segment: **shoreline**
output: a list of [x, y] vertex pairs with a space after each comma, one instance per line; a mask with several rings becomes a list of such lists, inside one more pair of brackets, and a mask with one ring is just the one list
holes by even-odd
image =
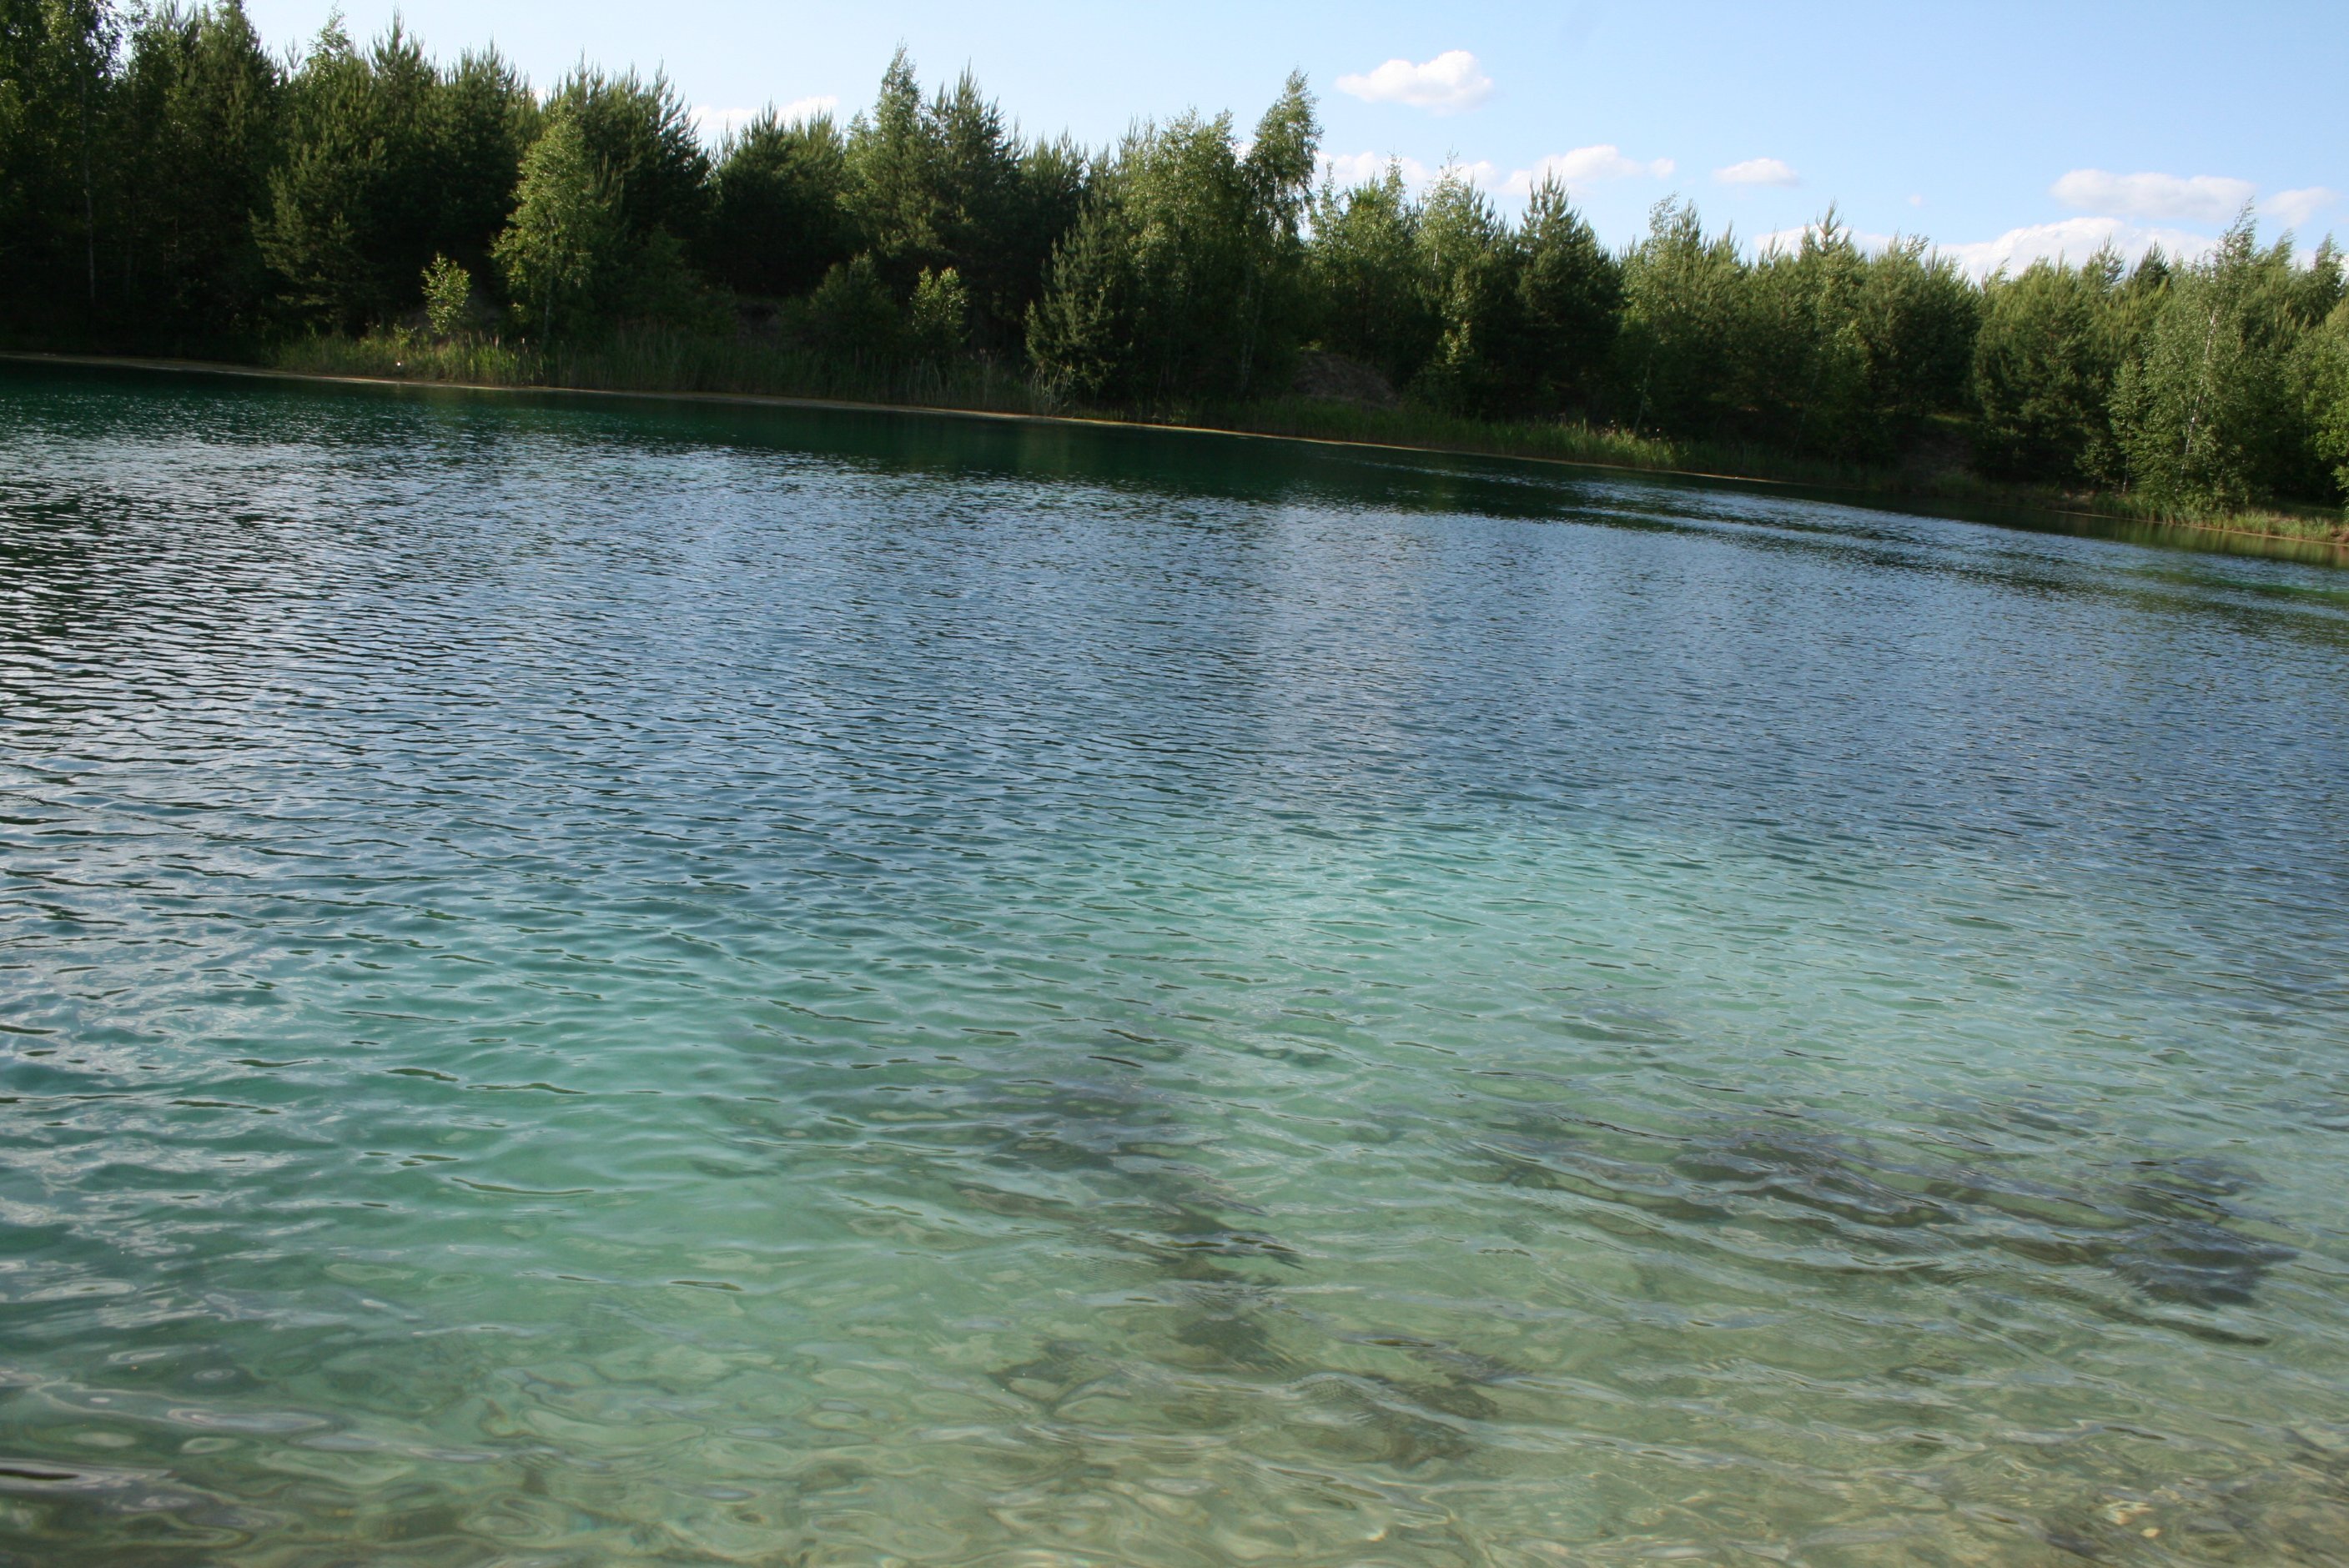
[[444, 390], [480, 393], [641, 399], [792, 410], [918, 415], [1087, 430], [1138, 430], [1274, 441], [1355, 450], [1530, 463], [1590, 472], [1754, 487], [1775, 491], [1864, 498], [1951, 521], [1984, 522], [1956, 509], [1969, 508], [2076, 520], [2116, 530], [2137, 529], [2245, 541], [2287, 548], [2272, 552], [2349, 567], [2349, 525], [2331, 539], [2192, 521], [2152, 519], [2003, 498], [1942, 498], [1915, 492], [1702, 469], [1652, 467], [1454, 446], [1281, 433], [1235, 427], [961, 407], [947, 405], [873, 402], [782, 394], [503, 384], [285, 368], [212, 360], [0, 349], [0, 363], [218, 376], [311, 384]]

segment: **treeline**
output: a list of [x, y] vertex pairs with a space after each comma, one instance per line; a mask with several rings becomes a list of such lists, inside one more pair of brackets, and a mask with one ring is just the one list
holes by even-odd
[[1415, 196], [1396, 172], [1345, 191], [1317, 181], [1319, 128], [1304, 79], [1295, 77], [1245, 138], [1228, 114], [1141, 125], [1107, 150], [1024, 137], [968, 77], [926, 96], [901, 53], [871, 108], [850, 120], [759, 119], [709, 150], [669, 83], [581, 67], [542, 97], [492, 51], [439, 63], [398, 28], [363, 49], [333, 24], [295, 61], [270, 56], [238, 4], [128, 10], [109, 0], [0, 0], [0, 334], [16, 344], [249, 356], [288, 343], [390, 335], [420, 347], [492, 342], [534, 352], [652, 331], [679, 341], [768, 340], [826, 364], [1002, 370], [1050, 404], [1153, 413], [1238, 408], [1330, 387], [1459, 418], [1588, 425], [1844, 465], [1957, 460], [1992, 480], [2127, 491], [2185, 509], [2339, 500], [2349, 488], [2349, 319], [2341, 255], [2329, 240], [2302, 265], [2288, 237], [2261, 247], [2247, 213], [2207, 259], [2042, 264], [1978, 284], [1919, 240], [1867, 252], [1829, 214], [1795, 245], [1756, 255], [1671, 201], [1628, 250], [1603, 245], [1557, 183], [1541, 186], [1514, 221], [1456, 173]]

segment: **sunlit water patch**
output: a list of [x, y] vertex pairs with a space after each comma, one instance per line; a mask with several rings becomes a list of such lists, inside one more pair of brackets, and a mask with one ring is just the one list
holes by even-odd
[[1206, 438], [844, 416], [338, 393], [11, 373], [0, 384], [0, 1562], [32, 1564], [919, 1563], [2343, 1563], [2349, 1536], [2349, 598], [2334, 573], [1724, 492]]

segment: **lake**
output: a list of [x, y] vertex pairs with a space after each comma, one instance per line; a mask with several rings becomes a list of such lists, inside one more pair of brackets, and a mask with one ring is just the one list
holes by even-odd
[[0, 1563], [14, 1564], [1367, 1564], [2344, 1563], [2349, 1530], [2349, 574], [1578, 470], [1203, 436], [857, 413], [336, 387], [10, 367], [0, 378]]

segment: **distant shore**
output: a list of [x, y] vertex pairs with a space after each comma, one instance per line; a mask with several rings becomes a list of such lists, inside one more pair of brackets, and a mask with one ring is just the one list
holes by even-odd
[[[1565, 455], [1535, 449], [1514, 428], [1463, 420], [1414, 418], [1412, 412], [1288, 401], [1201, 419], [1143, 419], [1105, 414], [976, 407], [943, 402], [858, 399], [755, 391], [461, 379], [438, 375], [293, 367], [204, 359], [0, 349], [0, 363], [215, 376], [281, 382], [663, 401], [782, 409], [906, 414], [1068, 428], [1148, 430], [1276, 441], [1368, 451], [1506, 459], [1588, 471], [1751, 487], [1764, 490], [1866, 499], [1962, 521], [1999, 522], [1984, 512], [2003, 512], [2095, 525], [2089, 531], [2142, 542], [2193, 544], [2200, 538], [2251, 552], [2349, 567], [2349, 524], [2318, 515], [2254, 510], [2211, 519], [2167, 515], [2108, 495], [2048, 497], [2044, 492], [1991, 484], [1962, 474], [1873, 482], [1846, 475], [1817, 478]], [[1410, 426], [1441, 422], [1450, 438], [1414, 438]]]

